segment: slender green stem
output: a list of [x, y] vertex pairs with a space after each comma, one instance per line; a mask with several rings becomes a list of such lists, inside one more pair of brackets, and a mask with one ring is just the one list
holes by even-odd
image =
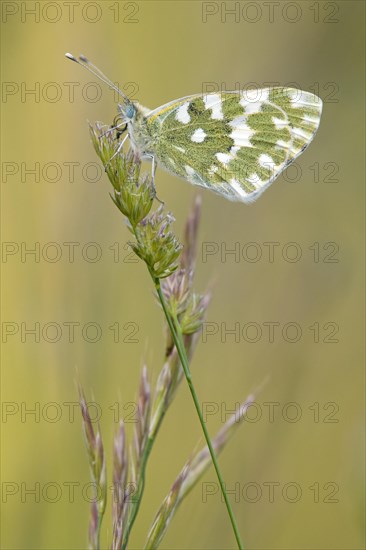
[[231, 523], [232, 527], [239, 550], [243, 550], [243, 546], [237, 525], [225, 487], [216, 456], [208, 431], [205, 424], [197, 395], [194, 387], [193, 382], [189, 368], [189, 364], [178, 320], [173, 319], [169, 311], [163, 294], [161, 289], [160, 280], [154, 277], [152, 273], [150, 272], [155, 284], [156, 290], [175, 344], [184, 372], [193, 400], [212, 460], [219, 482]]
[[123, 537], [122, 550], [126, 550], [131, 531], [139, 510], [144, 490], [145, 484], [145, 478], [146, 468], [149, 456], [154, 442], [154, 438], [149, 438], [146, 443], [144, 451], [142, 455], [139, 470], [137, 493], [133, 498], [133, 502], [131, 504], [131, 509], [125, 531]]
[[125, 531], [124, 531], [121, 550], [126, 550], [131, 531], [139, 511], [144, 491], [145, 485], [146, 470], [149, 457], [158, 432], [161, 424], [165, 415], [166, 409], [162, 410], [162, 411], [156, 427], [154, 436], [148, 438], [140, 461], [136, 496], [134, 497], [131, 503], [131, 509], [129, 513]]
[[103, 516], [100, 516], [98, 512], [98, 516], [97, 533], [97, 545], [96, 550], [100, 550], [100, 540], [101, 528]]

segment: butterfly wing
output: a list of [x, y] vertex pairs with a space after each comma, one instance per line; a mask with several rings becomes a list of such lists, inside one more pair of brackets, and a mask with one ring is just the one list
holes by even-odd
[[201, 94], [185, 97], [167, 104], [147, 114], [147, 126], [149, 134], [154, 137], [154, 153], [159, 164], [168, 171], [195, 184], [209, 189], [232, 200], [250, 202], [256, 199], [297, 156], [301, 154], [312, 140], [319, 126], [322, 107], [322, 101], [314, 94], [290, 88], [269, 88], [257, 90]]

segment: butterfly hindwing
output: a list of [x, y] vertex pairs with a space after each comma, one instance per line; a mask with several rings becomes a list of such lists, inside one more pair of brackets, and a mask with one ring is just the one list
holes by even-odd
[[307, 146], [313, 138], [319, 125], [322, 105], [321, 100], [313, 94], [290, 88], [270, 88], [247, 91], [199, 94], [179, 99], [152, 111], [147, 116], [147, 124], [150, 135], [154, 135], [154, 150], [158, 163], [167, 170], [193, 183], [210, 189], [232, 200], [247, 202], [255, 200], [263, 191]]

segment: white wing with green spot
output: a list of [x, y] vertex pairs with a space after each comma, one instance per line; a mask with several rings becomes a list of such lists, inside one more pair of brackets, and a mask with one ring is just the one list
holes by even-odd
[[232, 200], [250, 202], [256, 199], [279, 175], [282, 171], [302, 153], [312, 140], [319, 126], [322, 107], [321, 99], [311, 93], [289, 88], [270, 88], [239, 92], [226, 92], [188, 96], [171, 102], [147, 114], [147, 128], [154, 141], [154, 154], [159, 164], [168, 171], [195, 184], [209, 189]]

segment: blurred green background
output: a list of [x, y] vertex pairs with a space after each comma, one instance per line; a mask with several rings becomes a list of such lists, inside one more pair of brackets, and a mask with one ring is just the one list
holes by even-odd
[[[130, 236], [109, 196], [109, 181], [97, 167], [97, 159], [89, 141], [86, 120], [111, 123], [116, 113], [116, 98], [90, 75], [64, 58], [64, 52], [84, 53], [144, 105], [152, 108], [179, 97], [201, 91], [208, 84], [227, 89], [271, 83], [294, 84], [305, 90], [317, 91], [325, 103], [319, 133], [305, 154], [255, 204], [245, 207], [204, 191], [196, 285], [202, 291], [211, 283], [214, 291], [207, 318], [212, 335], [199, 345], [191, 367], [201, 402], [216, 402], [220, 411], [207, 421], [211, 435], [221, 427], [223, 417], [269, 376], [269, 381], [256, 398], [257, 407], [219, 458], [227, 487], [241, 492], [230, 496], [247, 549], [364, 549], [364, 495], [363, 240], [364, 206], [363, 156], [365, 3], [361, 2], [245, 2], [153, 1], [129, 2], [2, 2], [2, 200], [3, 275], [2, 292], [2, 473], [2, 548], [86, 548], [89, 507], [81, 491], [90, 480], [75, 389], [76, 369], [89, 398], [101, 404], [101, 425], [110, 475], [115, 403], [120, 401], [120, 414], [125, 418], [136, 393], [141, 366], [145, 360], [154, 382], [161, 367], [164, 343], [162, 316], [154, 301], [150, 281], [142, 263], [131, 263], [125, 245]], [[150, 461], [145, 498], [131, 540], [131, 548], [142, 548], [147, 531], [161, 502], [189, 455], [202, 439], [189, 393], [183, 383], [164, 423]], [[182, 506], [169, 529], [162, 549], [235, 549], [225, 508], [218, 493], [204, 500], [200, 483]], [[176, 218], [175, 231], [180, 235], [196, 190], [191, 185], [158, 170], [157, 191]], [[108, 508], [103, 531], [103, 547], [110, 545], [111, 525]], [[302, 490], [297, 502], [289, 502], [293, 495], [287, 484], [294, 483]], [[254, 491], [244, 496], [248, 483], [262, 491], [256, 503]], [[25, 332], [40, 323], [40, 340]], [[277, 323], [273, 343], [268, 336], [268, 322]], [[120, 326], [120, 341], [115, 343], [111, 326]], [[211, 468], [202, 481], [217, 482]], [[273, 262], [269, 256], [269, 242], [276, 243]], [[70, 323], [76, 323], [74, 342], [69, 337]], [[224, 332], [235, 327], [241, 331], [237, 338]], [[269, 483], [275, 483], [274, 499], [269, 498]], [[298, 341], [293, 343], [295, 327], [302, 329]], [[74, 499], [69, 498], [69, 487], [75, 483]], [[97, 342], [89, 342], [96, 337], [95, 326], [102, 332]], [[25, 252], [40, 247], [35, 256]], [[127, 423], [129, 436], [134, 424]], [[272, 402], [274, 418], [268, 414]]]

